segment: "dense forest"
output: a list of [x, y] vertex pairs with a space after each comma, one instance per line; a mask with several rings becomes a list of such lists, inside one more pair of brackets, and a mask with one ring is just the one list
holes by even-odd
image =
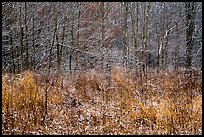
[[196, 2], [2, 2], [2, 134], [126, 134], [147, 135], [158, 134], [202, 134], [202, 2]]

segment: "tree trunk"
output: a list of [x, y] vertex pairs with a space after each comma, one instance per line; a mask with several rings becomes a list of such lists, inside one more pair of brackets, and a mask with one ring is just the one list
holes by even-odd
[[51, 65], [52, 57], [52, 50], [54, 46], [55, 39], [57, 28], [57, 14], [55, 9], [56, 7], [55, 6], [55, 2], [53, 6], [54, 6], [54, 15], [55, 13], [54, 22], [55, 24], [54, 29], [52, 41], [50, 49], [49, 58], [49, 63], [48, 70], [48, 74], [50, 74]]
[[[157, 42], [157, 47], [158, 45], [157, 52], [157, 65], [159, 68], [160, 60], [160, 36], [158, 30], [158, 25], [156, 24], [156, 28]], [[155, 17], [155, 22], [157, 23], [156, 19]]]
[[128, 10], [129, 3], [127, 2], [125, 2], [125, 15], [126, 13], [125, 18], [125, 39], [126, 43], [125, 41], [126, 45], [126, 66], [129, 66], [129, 43], [128, 38], [129, 40], [128, 26], [128, 20], [129, 8]]
[[126, 66], [128, 65], [128, 56], [129, 52], [128, 54], [129, 48], [127, 39], [128, 37], [128, 33], [127, 35], [128, 28], [127, 24], [128, 14], [128, 2], [123, 2], [125, 3], [121, 3], [123, 11], [123, 17], [124, 21], [123, 26], [123, 50], [124, 54], [123, 63], [124, 61], [123, 65]]
[[145, 35], [145, 50], [147, 50], [148, 44], [148, 34], [149, 22], [150, 8], [150, 4], [148, 1], [147, 6], [147, 10], [145, 23], [146, 25], [145, 30], [146, 28]]
[[23, 71], [23, 29], [21, 21], [21, 5], [20, 7], [20, 11], [19, 24], [20, 28], [19, 26], [20, 30], [20, 73], [24, 72]]
[[[178, 40], [178, 44], [175, 49], [174, 63], [174, 69], [177, 70], [178, 68], [178, 62], [179, 62], [178, 58], [179, 54], [179, 42]], [[176, 33], [177, 37], [179, 37], [178, 24], [176, 24], [176, 29], [177, 35]]]
[[32, 28], [32, 32], [33, 30], [32, 35], [32, 40], [33, 54], [33, 59], [32, 63], [33, 67], [33, 70], [35, 70], [35, 31], [34, 33], [35, 29], [34, 31], [35, 27], [35, 23], [34, 25], [35, 21], [34, 20], [34, 16], [33, 14], [33, 18], [32, 22], [33, 20], [32, 25], [33, 25]]
[[12, 36], [12, 32], [10, 35], [10, 42], [12, 49], [12, 66], [13, 70], [10, 72], [14, 72], [12, 73], [15, 74], [15, 51], [16, 49], [14, 43], [13, 45]]
[[[148, 49], [148, 42], [149, 38], [148, 40], [148, 34], [149, 22], [150, 8], [150, 2], [148, 2], [147, 5], [147, 9], [146, 18], [145, 22], [146, 21], [145, 23], [146, 25], [145, 29], [146, 27], [145, 36], [145, 51], [149, 50]], [[145, 69], [146, 68], [145, 72], [147, 72], [147, 58], [145, 61], [145, 67], [146, 65]]]
[[27, 4], [25, 1], [24, 5], [25, 3], [25, 18], [24, 16], [25, 22], [24, 20], [25, 26], [25, 42], [26, 56], [26, 69], [29, 69], [29, 59], [28, 46], [28, 32], [27, 19]]
[[136, 6], [137, 8], [136, 13], [137, 11], [136, 16], [136, 27], [135, 40], [135, 46], [137, 51], [138, 43], [138, 28], [139, 14], [139, 5], [138, 1]]
[[185, 2], [186, 18], [186, 44], [187, 44], [186, 47], [187, 45], [186, 54], [186, 67], [189, 68], [190, 68], [192, 64], [191, 65], [192, 61], [192, 56], [193, 40], [194, 25], [195, 13], [195, 3], [193, 2]]
[[[136, 58], [135, 63], [137, 63], [138, 61], [137, 55], [138, 57], [137, 53], [137, 49], [139, 45], [138, 32], [139, 27], [138, 29], [139, 14], [139, 4], [137, 1], [136, 5], [137, 9], [136, 10], [136, 26], [135, 39], [134, 37], [135, 43], [134, 41], [135, 45], [135, 51], [136, 49], [135, 54], [136, 57], [135, 60]], [[135, 64], [135, 65], [136, 65], [137, 64]]]
[[[100, 3], [101, 7], [100, 5], [101, 10], [100, 8], [101, 12], [101, 48], [103, 49], [105, 47], [104, 42], [105, 35], [104, 37], [105, 31], [105, 25], [104, 24], [105, 20], [104, 22], [105, 18], [104, 20], [105, 14], [105, 6], [104, 8], [105, 4], [106, 3], [102, 2]], [[105, 56], [104, 54], [101, 58], [102, 62], [101, 61], [102, 65], [101, 63], [102, 66], [102, 69], [105, 69], [105, 63], [104, 56]]]
[[142, 48], [144, 51], [145, 47], [145, 32], [146, 28], [145, 30], [146, 24], [145, 25], [146, 21], [146, 15], [145, 17], [146, 13], [146, 2], [142, 3], [144, 4], [143, 7], [143, 13], [144, 19], [143, 17], [144, 21], [143, 27], [142, 40]]
[[131, 16], [132, 30], [132, 43], [134, 46], [135, 48], [136, 46], [136, 41], [138, 41], [134, 39], [136, 39], [135, 31], [136, 33], [135, 28], [135, 19], [133, 15], [134, 15], [134, 10], [133, 6], [134, 2], [133, 4], [132, 2], [131, 10], [130, 14], [131, 12]]

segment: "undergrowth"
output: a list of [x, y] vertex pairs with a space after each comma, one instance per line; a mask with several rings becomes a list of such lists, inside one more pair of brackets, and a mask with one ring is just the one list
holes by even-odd
[[[66, 74], [56, 80], [56, 77], [37, 74], [31, 71], [27, 71], [20, 75], [2, 74], [2, 134], [91, 134], [134, 134], [138, 135], [145, 134], [145, 135], [160, 134], [164, 135], [168, 134], [202, 134], [202, 72], [196, 71], [190, 75], [181, 70], [175, 71], [149, 70], [146, 76], [140, 77], [133, 71], [119, 67], [114, 67], [109, 74], [102, 73], [96, 70], [88, 71], [84, 71], [74, 75]], [[47, 95], [47, 105], [45, 101]]]

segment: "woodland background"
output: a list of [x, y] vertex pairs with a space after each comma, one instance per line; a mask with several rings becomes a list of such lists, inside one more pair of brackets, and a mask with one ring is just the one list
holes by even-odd
[[2, 46], [2, 71], [18, 73], [27, 69], [34, 70], [38, 70], [46, 72], [70, 72], [74, 70], [88, 69], [92, 68], [104, 70], [110, 70], [112, 66], [117, 65], [135, 69], [138, 62], [142, 62], [149, 66], [167, 68], [188, 67], [192, 66], [200, 69], [202, 65], [202, 4], [198, 2], [191, 3], [175, 2], [135, 2], [131, 3], [111, 2], [100, 2], [88, 3], [84, 2], [54, 3], [44, 2], [40, 3], [32, 2], [27, 3], [11, 2], [4, 2], [2, 5], [2, 31], [3, 35]]

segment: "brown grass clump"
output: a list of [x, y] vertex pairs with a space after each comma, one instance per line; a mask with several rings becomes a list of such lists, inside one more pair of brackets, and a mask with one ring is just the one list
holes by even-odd
[[[160, 135], [173, 134], [202, 134], [202, 77], [202, 72], [196, 71], [191, 76], [180, 70], [179, 71], [149, 70], [146, 77], [139, 77], [142, 75], [137, 75], [134, 71], [119, 67], [114, 67], [109, 74], [94, 70], [89, 71], [67, 76], [62, 79], [63, 83], [55, 83], [52, 77], [27, 71], [20, 76], [16, 75], [4, 74], [2, 77], [2, 134], [134, 134], [138, 135], [143, 134], [149, 135], [156, 134]], [[47, 103], [47, 113], [46, 115], [45, 95], [45, 91], [47, 91], [48, 102]]]
[[[45, 117], [45, 101], [44, 103], [45, 98], [44, 94], [45, 86], [37, 86], [34, 78], [33, 77], [33, 73], [29, 71], [27, 71], [19, 77], [15, 76], [8, 76], [8, 74], [5, 74], [2, 78], [2, 130], [3, 134], [31, 134], [31, 132], [36, 131], [38, 126], [43, 124], [43, 121]], [[62, 99], [58, 97], [59, 96], [54, 93], [52, 93], [49, 97], [50, 103], [51, 101], [52, 104], [54, 99], [54, 103], [58, 103]]]

